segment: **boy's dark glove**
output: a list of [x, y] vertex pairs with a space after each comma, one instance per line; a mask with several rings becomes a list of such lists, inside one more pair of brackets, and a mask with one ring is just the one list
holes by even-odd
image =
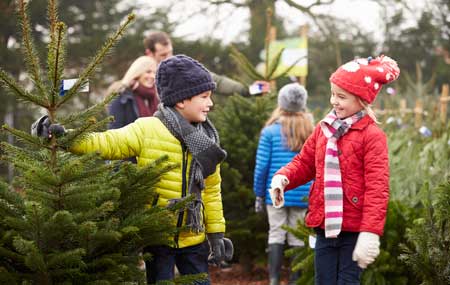
[[264, 197], [261, 197], [257, 196], [255, 200], [255, 213], [263, 213], [264, 211], [264, 207], [265, 203], [264, 201]]
[[65, 128], [61, 125], [57, 124], [51, 124], [50, 120], [48, 116], [49, 115], [44, 115], [34, 122], [31, 127], [31, 134], [34, 136], [47, 138], [49, 139], [53, 137], [53, 136], [58, 137], [64, 135], [66, 132]]
[[232, 243], [230, 239], [224, 237], [224, 233], [212, 233], [207, 235], [208, 236], [208, 240], [210, 247], [210, 254], [208, 258], [208, 263], [213, 263], [217, 265], [220, 265], [222, 261], [230, 261], [233, 257], [234, 252], [234, 248]]

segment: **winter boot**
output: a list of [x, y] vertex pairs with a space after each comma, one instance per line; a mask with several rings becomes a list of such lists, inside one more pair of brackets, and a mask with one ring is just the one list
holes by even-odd
[[[289, 276], [289, 278], [288, 285], [296, 285], [296, 281], [300, 278], [301, 274], [300, 270], [294, 271], [292, 271], [292, 269], [294, 265], [293, 263], [295, 256], [292, 256], [290, 259]], [[299, 247], [292, 247], [290, 248], [297, 249], [301, 247]]]
[[281, 269], [283, 258], [283, 254], [284, 244], [269, 244], [268, 247], [268, 255], [269, 271], [269, 275], [270, 285], [279, 285], [280, 283], [280, 277]]

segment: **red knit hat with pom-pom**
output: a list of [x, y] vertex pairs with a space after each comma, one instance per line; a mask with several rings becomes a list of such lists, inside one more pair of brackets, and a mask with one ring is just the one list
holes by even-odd
[[379, 92], [383, 84], [388, 83], [397, 79], [400, 73], [400, 70], [395, 61], [387, 56], [382, 55], [374, 59], [370, 57], [366, 59], [357, 59], [346, 63], [338, 68], [330, 77], [330, 81], [346, 91], [361, 98], [369, 103], [372, 103]]

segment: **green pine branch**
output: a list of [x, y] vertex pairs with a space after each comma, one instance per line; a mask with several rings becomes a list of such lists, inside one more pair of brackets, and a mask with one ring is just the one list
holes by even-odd
[[74, 85], [58, 102], [55, 107], [59, 107], [72, 98], [84, 85], [88, 83], [88, 80], [97, 67], [108, 53], [111, 49], [118, 41], [123, 35], [127, 27], [133, 22], [135, 18], [135, 14], [130, 14], [127, 19], [118, 29], [106, 42], [90, 62], [87, 68], [83, 71]]
[[273, 59], [269, 58], [270, 40], [269, 36], [271, 25], [271, 18], [273, 13], [271, 9], [269, 8], [266, 13], [267, 21], [266, 33], [265, 46], [265, 59], [264, 63], [265, 69], [263, 74], [257, 71], [257, 70], [244, 54], [238, 51], [236, 47], [231, 46], [231, 51], [230, 56], [236, 63], [241, 71], [248, 77], [253, 81], [260, 80], [269, 81], [273, 81], [279, 78], [287, 75], [289, 71], [291, 71], [299, 61], [305, 58], [305, 57], [298, 58], [295, 62], [288, 67], [282, 72], [276, 76], [276, 72], [279, 66], [284, 48], [280, 49], [273, 57]]
[[83, 125], [78, 128], [69, 130], [64, 136], [58, 138], [58, 146], [64, 149], [66, 149], [72, 144], [80, 141], [87, 137], [90, 133], [95, 131], [102, 127], [106, 126], [110, 122], [111, 122], [114, 117], [110, 116], [98, 121], [97, 122], [96, 118], [92, 117], [85, 121]]
[[32, 149], [26, 149], [16, 146], [9, 144], [6, 142], [1, 142], [0, 147], [4, 152], [1, 157], [2, 159], [13, 163], [17, 162], [21, 162], [25, 165], [41, 167], [45, 166], [41, 163], [44, 161], [44, 156], [41, 151], [36, 151], [35, 149], [31, 150]]
[[41, 73], [39, 57], [36, 51], [35, 45], [31, 35], [31, 29], [30, 20], [28, 16], [28, 1], [22, 0], [18, 0], [18, 13], [20, 20], [22, 36], [22, 49], [25, 59], [29, 74], [35, 85], [38, 91], [39, 97], [46, 98], [46, 93], [44, 84], [41, 78]]
[[8, 184], [0, 180], [0, 216], [4, 217], [11, 216], [15, 217], [19, 217], [23, 215], [24, 209], [24, 205], [23, 201], [18, 193], [9, 189]]
[[278, 78], [283, 77], [291, 70], [295, 67], [295, 65], [303, 59], [307, 57], [305, 55], [304, 57], [298, 58], [298, 59], [294, 61], [294, 63], [287, 68], [280, 74], [275, 78]]
[[247, 57], [240, 52], [233, 46], [231, 46], [231, 53], [230, 55], [235, 62], [237, 63], [239, 68], [241, 68], [244, 72], [244, 73], [250, 77], [254, 80], [261, 80], [265, 79], [263, 75], [259, 73], [249, 60], [248, 61]]
[[81, 111], [72, 113], [67, 116], [59, 118], [56, 118], [58, 122], [63, 125], [70, 126], [74, 124], [74, 122], [87, 121], [91, 118], [95, 117], [98, 113], [105, 109], [113, 99], [117, 97], [118, 93], [114, 93], [105, 97], [104, 100], [86, 109], [82, 110]]
[[12, 128], [7, 125], [3, 125], [2, 128], [3, 131], [7, 131], [8, 132], [17, 138], [18, 141], [24, 142], [29, 144], [37, 148], [43, 148], [52, 149], [48, 145], [43, 143], [44, 139], [41, 139], [37, 137], [35, 137], [28, 133], [14, 128]]
[[51, 40], [48, 45], [48, 56], [47, 60], [48, 68], [48, 77], [51, 84], [51, 91], [48, 99], [51, 104], [49, 105], [54, 106], [56, 102], [59, 95], [59, 89], [64, 69], [65, 59], [66, 54], [65, 41], [65, 37], [67, 29], [64, 23], [61, 22], [57, 24], [54, 32], [55, 34], [51, 36]]
[[48, 104], [45, 97], [35, 95], [27, 91], [19, 85], [15, 79], [1, 68], [0, 69], [0, 83], [7, 91], [16, 96], [20, 100], [27, 102], [31, 102], [42, 107], [47, 108]]
[[273, 79], [272, 77], [278, 66], [281, 59], [282, 54], [284, 50], [284, 48], [283, 48], [279, 50], [272, 61], [270, 61], [267, 74], [266, 77], [268, 78], [272, 78], [273, 81]]

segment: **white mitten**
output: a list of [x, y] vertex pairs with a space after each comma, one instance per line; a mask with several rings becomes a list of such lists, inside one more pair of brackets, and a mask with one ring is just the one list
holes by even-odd
[[275, 175], [272, 179], [271, 183], [271, 187], [269, 191], [270, 195], [273, 205], [273, 207], [278, 208], [279, 208], [283, 207], [284, 203], [284, 190], [285, 186], [289, 184], [289, 181], [286, 176], [282, 175]]
[[360, 232], [353, 253], [352, 259], [358, 263], [358, 266], [364, 269], [370, 264], [374, 262], [376, 257], [380, 254], [380, 245], [379, 236], [373, 233], [369, 232]]

